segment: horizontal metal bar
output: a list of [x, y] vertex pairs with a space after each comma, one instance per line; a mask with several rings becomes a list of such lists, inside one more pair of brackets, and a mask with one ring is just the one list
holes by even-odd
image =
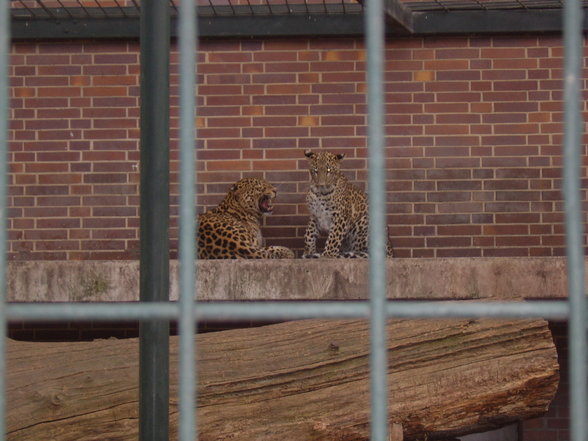
[[[443, 34], [464, 35], [486, 33], [540, 33], [561, 31], [562, 12], [558, 9], [529, 9], [525, 10], [485, 10], [412, 12], [412, 32], [408, 33], [407, 25], [392, 19], [387, 21], [387, 34], [391, 36], [406, 35], [438, 35]], [[364, 31], [363, 17], [362, 13], [334, 14], [311, 14], [302, 15], [298, 14], [283, 15], [200, 15], [198, 19], [199, 38], [240, 38], [356, 36], [361, 37]], [[136, 39], [139, 35], [139, 18], [132, 16], [92, 17], [75, 15], [71, 17], [56, 18], [20, 16], [12, 19], [12, 40], [59, 39], [96, 39], [107, 38]], [[588, 31], [588, 22], [586, 17], [583, 22], [583, 30]], [[175, 34], [176, 24], [172, 18], [172, 34]]]
[[[534, 9], [532, 10], [515, 10], [455, 11], [415, 12], [413, 16], [413, 24], [414, 34], [427, 35], [450, 34], [504, 33], [528, 33], [561, 32], [562, 26], [562, 12], [558, 9], [548, 9], [542, 10]], [[586, 21], [583, 28], [586, 29]]]
[[275, 321], [317, 318], [366, 318], [370, 316], [369, 301], [357, 301], [295, 302], [285, 302], [249, 302], [245, 303], [233, 302], [221, 302], [199, 303], [196, 314], [199, 320], [277, 320]]
[[387, 309], [389, 317], [406, 318], [414, 317], [433, 318], [527, 318], [543, 318], [557, 320], [566, 319], [569, 315], [569, 306], [567, 300], [559, 301], [500, 302], [451, 302], [447, 301], [433, 302], [429, 301], [419, 302], [388, 302]]
[[[271, 5], [219, 5], [213, 6], [199, 5], [198, 10], [198, 17], [247, 16], [311, 15], [336, 15], [359, 14], [364, 10], [361, 4], [353, 3], [344, 4], [340, 3], [310, 4], [287, 4], [283, 3]], [[79, 18], [90, 18], [95, 19], [129, 17], [140, 17], [140, 10], [137, 6], [101, 7], [86, 7], [82, 6], [66, 7], [16, 7], [11, 8], [10, 13], [13, 19], [26, 19], [49, 18], [56, 19]], [[177, 17], [177, 10], [173, 9], [172, 14]], [[400, 0], [387, 0], [393, 2], [397, 2]]]
[[[238, 38], [301, 36], [346, 36], [361, 35], [363, 30], [362, 14], [337, 14], [335, 15], [304, 15], [252, 16], [202, 16], [198, 18], [199, 38]], [[83, 17], [70, 19], [66, 18], [57, 20], [48, 18], [24, 19], [12, 19], [12, 40], [42, 39], [47, 40], [61, 39], [116, 38], [135, 39], [139, 37], [139, 19], [135, 17], [126, 17], [94, 18]], [[172, 37], [176, 34], [176, 20], [172, 18]]]
[[[462, 302], [440, 301], [387, 301], [386, 308], [388, 317], [393, 318], [543, 318], [557, 320], [567, 319], [571, 310], [566, 300], [556, 301], [505, 302]], [[174, 302], [154, 302], [146, 303], [123, 302], [119, 303], [12, 303], [7, 305], [6, 311], [8, 320], [13, 321], [75, 321], [98, 320], [116, 321], [125, 320], [146, 320], [150, 319], [177, 320], [180, 312], [178, 304]], [[291, 320], [317, 318], [368, 318], [370, 314], [369, 301], [295, 302], [220, 302], [198, 303], [195, 312], [195, 319], [202, 320]]]
[[179, 307], [177, 303], [169, 302], [150, 302], [146, 303], [132, 302], [114, 303], [11, 303], [6, 306], [8, 321], [22, 320], [27, 321], [60, 321], [69, 320], [73, 321], [100, 320], [116, 321], [133, 320], [173, 320], [179, 317]]
[[[388, 301], [386, 305], [387, 317], [394, 318], [494, 318], [500, 317], [509, 318], [540, 317], [555, 319], [565, 319], [569, 313], [569, 308], [566, 301], [542, 302], [510, 302], [490, 303], [410, 301]], [[200, 303], [196, 313], [199, 319], [218, 319], [222, 320], [243, 319], [274, 319], [279, 320], [317, 318], [368, 318], [370, 314], [369, 301], [349, 301], [347, 302], [264, 302], [240, 303], [233, 302], [221, 303]]]

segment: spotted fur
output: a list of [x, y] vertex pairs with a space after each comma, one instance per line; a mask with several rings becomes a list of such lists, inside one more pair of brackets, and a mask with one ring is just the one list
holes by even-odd
[[[345, 154], [335, 154], [327, 152], [314, 153], [308, 149], [305, 154], [309, 161], [310, 183], [307, 199], [310, 214], [310, 218], [305, 235], [305, 249], [303, 257], [307, 258], [320, 257], [368, 257], [368, 199], [366, 193], [348, 181], [340, 169], [340, 163]], [[317, 253], [316, 243], [319, 234], [327, 234], [327, 240], [322, 254]], [[387, 256], [392, 257], [392, 248], [388, 242], [387, 247]]]
[[262, 217], [272, 212], [273, 208], [273, 202], [276, 196], [276, 189], [264, 179], [244, 178], [233, 185], [224, 199], [217, 207], [199, 217], [198, 234], [198, 256], [202, 259], [227, 259], [246, 258], [250, 259], [271, 258], [294, 258], [294, 253], [286, 247], [277, 246], [263, 247], [262, 242], [261, 225]]

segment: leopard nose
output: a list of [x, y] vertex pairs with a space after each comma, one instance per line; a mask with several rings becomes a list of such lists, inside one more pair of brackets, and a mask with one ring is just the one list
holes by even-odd
[[329, 186], [329, 183], [325, 176], [321, 177], [320, 176], [318, 180], [317, 181], [318, 185], [322, 187], [326, 187]]

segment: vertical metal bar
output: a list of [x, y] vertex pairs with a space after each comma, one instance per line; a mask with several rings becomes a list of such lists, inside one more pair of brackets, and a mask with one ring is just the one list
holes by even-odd
[[[144, 302], [163, 301], [169, 300], [169, 111], [169, 70], [170, 20], [169, 1], [143, 0], [141, 10], [140, 40], [141, 74], [141, 145], [140, 238], [141, 248], [140, 271], [140, 300]], [[169, 430], [169, 321], [148, 321], [140, 324], [140, 387], [139, 432], [141, 441], [167, 441]]]
[[2, 0], [0, 4], [0, 441], [4, 441], [6, 430], [6, 355], [6, 268], [7, 264], [6, 253], [6, 245], [7, 235], [6, 231], [7, 219], [7, 194], [8, 150], [7, 146], [8, 140], [8, 114], [9, 110], [8, 89], [8, 73], [10, 38], [10, 24], [9, 11], [10, 1]]
[[197, 28], [196, 8], [193, 0], [181, 0], [178, 28], [180, 59], [180, 219], [179, 246], [180, 268], [180, 315], [179, 319], [180, 341], [179, 434], [179, 441], [191, 441], [197, 438], [195, 412], [196, 395], [195, 334], [195, 295], [194, 291], [195, 285], [195, 162], [194, 148], [195, 132], [195, 101], [196, 65], [195, 60]]
[[565, 123], [564, 144], [564, 188], [568, 282], [568, 296], [570, 304], [569, 333], [568, 331], [569, 349], [571, 441], [586, 441], [588, 437], [587, 415], [588, 415], [587, 389], [588, 373], [587, 367], [588, 357], [586, 334], [587, 315], [586, 310], [586, 299], [584, 289], [584, 239], [582, 219], [581, 176], [582, 156], [581, 152], [582, 122], [580, 107], [581, 91], [581, 73], [583, 57], [583, 45], [582, 22], [583, 12], [579, 0], [567, 0], [564, 4], [564, 39], [565, 51], [564, 74]]
[[371, 350], [370, 354], [371, 396], [371, 441], [387, 441], [388, 437], [387, 337], [386, 328], [386, 242], [384, 182], [384, 102], [383, 95], [384, 45], [384, 10], [382, 0], [371, 0], [367, 2], [365, 19], [367, 58], [368, 112], [369, 224], [369, 247], [370, 257], [369, 270], [370, 292], [370, 321]]

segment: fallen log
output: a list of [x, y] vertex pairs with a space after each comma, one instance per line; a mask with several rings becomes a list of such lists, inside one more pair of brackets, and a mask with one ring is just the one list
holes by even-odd
[[[356, 320], [305, 320], [254, 328], [198, 335], [198, 423], [201, 441], [329, 440], [356, 441], [369, 439], [369, 330], [367, 322]], [[439, 439], [487, 430], [522, 419], [535, 417], [546, 411], [558, 387], [558, 367], [556, 351], [546, 322], [542, 320], [402, 320], [389, 322], [389, 353], [390, 423], [396, 433], [401, 425], [405, 441], [420, 438]], [[8, 402], [7, 428], [9, 441], [52, 440], [136, 440], [138, 431], [138, 340], [129, 339], [66, 343], [8, 342]], [[176, 439], [177, 409], [177, 338], [172, 336], [171, 341], [171, 439]]]

